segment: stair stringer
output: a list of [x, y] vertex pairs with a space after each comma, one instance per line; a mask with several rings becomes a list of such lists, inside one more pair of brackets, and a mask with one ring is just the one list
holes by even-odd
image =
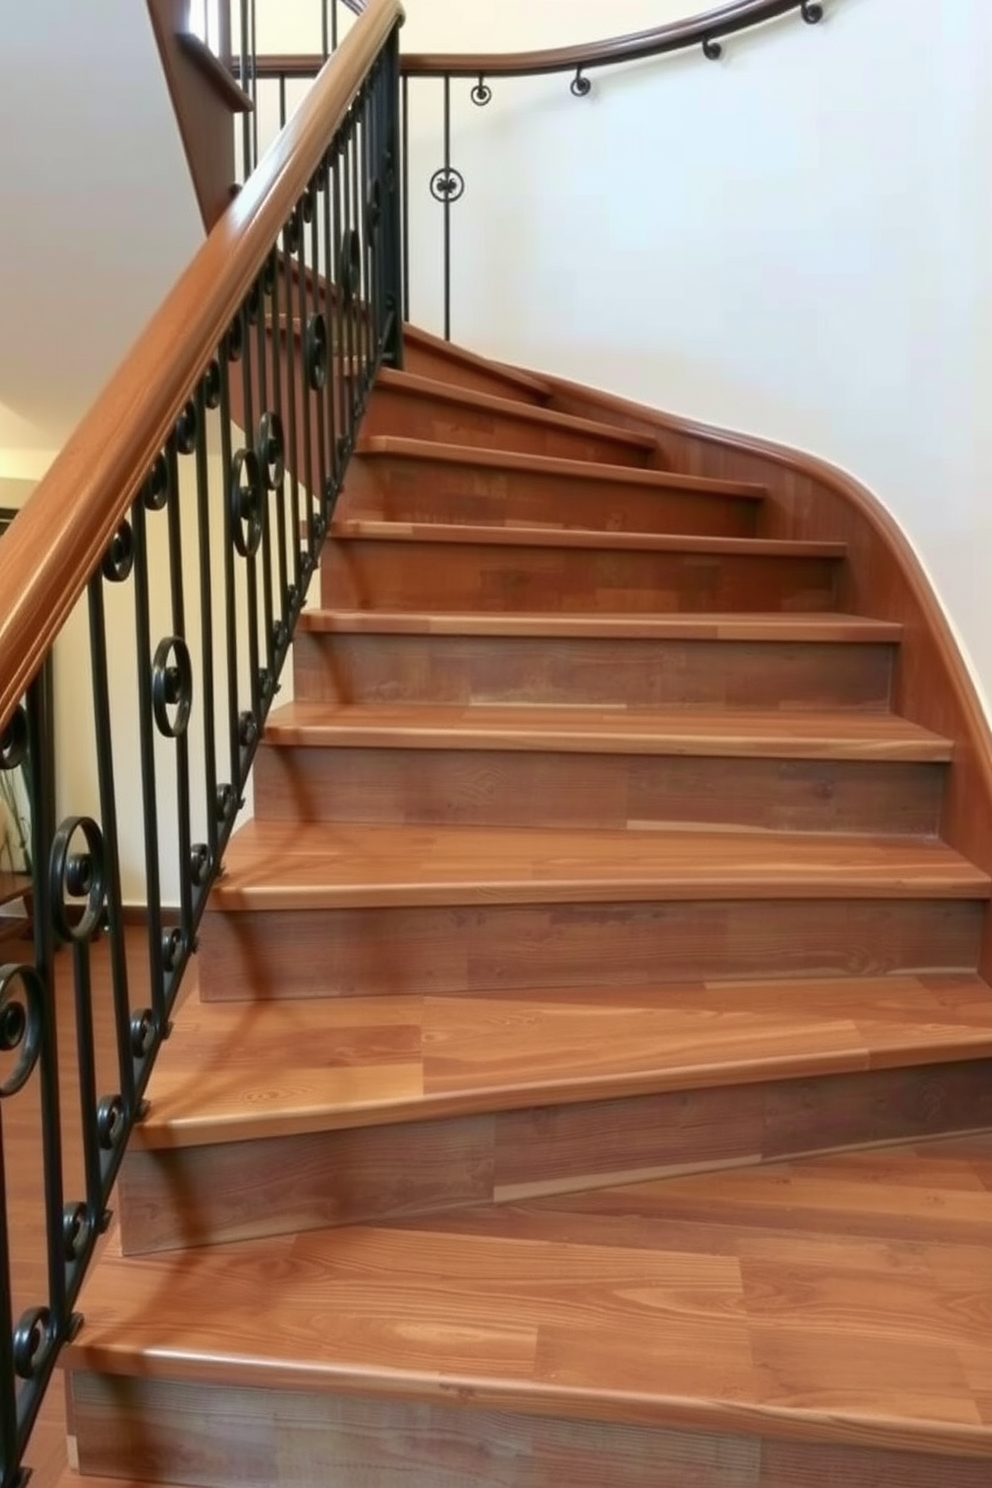
[[[656, 435], [663, 464], [696, 476], [761, 482], [768, 488], [759, 529], [762, 536], [777, 539], [839, 541], [847, 544], [847, 558], [838, 604], [846, 611], [903, 625], [903, 638], [895, 665], [891, 706], [895, 713], [954, 740], [954, 756], [946, 785], [939, 836], [986, 872], [992, 869], [992, 730], [950, 623], [919, 558], [897, 521], [866, 486], [825, 460], [764, 439], [655, 410], [609, 393], [548, 375], [543, 379], [551, 391], [549, 408]], [[986, 912], [979, 971], [987, 978], [992, 970], [992, 921]]]

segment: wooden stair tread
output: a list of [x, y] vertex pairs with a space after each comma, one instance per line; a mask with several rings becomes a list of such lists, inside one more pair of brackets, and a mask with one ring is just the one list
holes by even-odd
[[451, 997], [360, 997], [244, 1005], [187, 1000], [176, 1020], [167, 1056], [156, 1067], [149, 1090], [151, 1113], [135, 1134], [137, 1145], [153, 1149], [545, 1105], [824, 1075], [992, 1056], [992, 990], [975, 974], [814, 979], [708, 985], [703, 982], [618, 990], [611, 987]]
[[228, 848], [225, 873], [213, 892], [214, 909], [234, 910], [488, 903], [610, 902], [689, 899], [818, 898], [988, 898], [990, 877], [941, 843], [928, 839], [741, 831], [647, 830], [605, 831], [252, 822], [234, 833]]
[[480, 448], [395, 435], [377, 435], [360, 438], [355, 453], [366, 458], [386, 457], [470, 466], [478, 468], [523, 471], [538, 475], [564, 476], [577, 481], [620, 483], [666, 490], [692, 491], [703, 495], [736, 496], [749, 501], [760, 501], [766, 496], [766, 486], [756, 482], [707, 477], [507, 450]]
[[299, 625], [307, 633], [417, 634], [515, 636], [750, 642], [810, 642], [827, 644], [898, 643], [903, 632], [899, 623], [831, 612], [716, 613], [613, 614], [461, 612], [315, 609], [302, 612]]
[[328, 535], [338, 541], [382, 541], [577, 549], [592, 549], [598, 551], [646, 551], [728, 556], [812, 557], [841, 560], [846, 554], [845, 544], [837, 542], [738, 537], [585, 530], [577, 528], [545, 527], [522, 527], [351, 519], [332, 524]]
[[679, 754], [728, 757], [763, 756], [793, 759], [815, 758], [946, 762], [952, 757], [953, 742], [893, 714], [844, 712], [645, 711], [617, 708], [409, 705], [343, 704], [297, 700], [272, 711], [267, 722], [264, 741], [275, 746], [533, 750]]
[[528, 423], [593, 435], [649, 454], [658, 443], [655, 437], [601, 421], [556, 412], [549, 409], [469, 389], [418, 374], [382, 367], [378, 373], [375, 387], [415, 397], [426, 397], [450, 403], [452, 407], [512, 416]]
[[[212, 1384], [415, 1398], [567, 1417], [992, 1457], [992, 1342], [983, 1321], [989, 1293], [987, 1235], [992, 1216], [988, 1153], [948, 1160], [937, 1145], [846, 1157], [814, 1158], [737, 1175], [721, 1173], [514, 1205], [496, 1211], [484, 1233], [465, 1213], [325, 1230], [122, 1260], [113, 1237], [80, 1298], [86, 1325], [63, 1357], [68, 1367]], [[926, 1218], [946, 1197], [963, 1222], [935, 1238]], [[665, 1192], [675, 1182], [678, 1214], [697, 1209], [699, 1223], [674, 1222], [666, 1217]], [[827, 1181], [846, 1180], [831, 1202], [813, 1197], [823, 1168]], [[749, 1194], [749, 1220], [737, 1224], [732, 1196], [735, 1185]], [[796, 1192], [805, 1202], [800, 1229], [796, 1225]]]

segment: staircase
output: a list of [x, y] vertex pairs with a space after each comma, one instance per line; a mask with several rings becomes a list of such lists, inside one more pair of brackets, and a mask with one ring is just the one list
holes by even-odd
[[318, 606], [305, 613], [295, 647], [295, 700], [273, 714], [256, 769], [256, 820], [236, 833], [203, 926], [198, 975], [152, 1078], [150, 1111], [124, 1162], [116, 1227], [83, 1295], [84, 1329], [65, 1355], [71, 1456], [81, 1471], [139, 1483], [364, 1488], [986, 1488], [992, 1476], [992, 1136], [992, 996], [978, 972], [990, 877], [940, 839], [942, 800], [959, 744], [890, 709], [903, 629], [894, 620], [845, 612], [845, 543], [781, 537], [762, 483], [686, 473], [650, 433], [564, 411], [552, 384], [410, 335], [406, 372], [382, 372], [324, 553]]

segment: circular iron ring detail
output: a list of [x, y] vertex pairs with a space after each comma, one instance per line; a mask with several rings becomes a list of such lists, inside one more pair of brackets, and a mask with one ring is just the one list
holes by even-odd
[[368, 239], [372, 239], [376, 234], [381, 218], [381, 201], [382, 193], [379, 179], [375, 178], [371, 183], [367, 194], [366, 209], [366, 231]]
[[569, 85], [570, 91], [575, 98], [582, 98], [588, 96], [592, 90], [592, 84], [590, 79], [579, 69]]
[[703, 53], [706, 58], [711, 61], [719, 61], [723, 55], [723, 48], [719, 41], [708, 37], [703, 40], [702, 47]]
[[[164, 638], [157, 646], [152, 665], [152, 697], [154, 717], [160, 733], [167, 738], [180, 738], [186, 733], [192, 706], [193, 694], [193, 674], [190, 654], [183, 637], [174, 636]], [[170, 719], [169, 708], [175, 708], [175, 715]]]
[[229, 488], [229, 497], [232, 533], [236, 550], [242, 558], [254, 557], [261, 543], [263, 532], [263, 505], [261, 497], [261, 474], [258, 459], [254, 451], [245, 448], [238, 451], [233, 459]]
[[167, 504], [170, 492], [170, 484], [168, 463], [164, 453], [160, 453], [153, 463], [143, 489], [143, 499], [146, 509], [150, 511], [161, 511]]
[[0, 1051], [7, 1053], [20, 1051], [14, 1070], [0, 1084], [0, 1099], [17, 1094], [24, 1086], [35, 1068], [40, 1050], [44, 1007], [43, 984], [36, 968], [26, 965], [8, 965], [0, 968]]
[[484, 107], [488, 105], [492, 98], [492, 90], [486, 82], [483, 75], [480, 75], [477, 82], [471, 90], [470, 96], [473, 103], [478, 107]]
[[464, 178], [460, 172], [452, 167], [438, 169], [431, 178], [430, 185], [430, 191], [435, 200], [442, 203], [452, 203], [458, 201], [464, 193], [465, 187]]
[[311, 314], [307, 324], [304, 351], [305, 365], [310, 389], [315, 392], [322, 391], [326, 385], [328, 366], [328, 337], [326, 321], [322, 313]]
[[22, 764], [28, 753], [29, 743], [29, 733], [26, 709], [23, 704], [17, 707], [0, 736], [0, 770], [12, 770]]
[[343, 305], [349, 306], [360, 292], [361, 284], [362, 251], [359, 235], [356, 229], [352, 228], [343, 234], [341, 245], [341, 266], [340, 275]]
[[118, 529], [107, 548], [102, 562], [101, 571], [107, 582], [118, 583], [126, 581], [132, 571], [134, 556], [134, 545], [132, 527], [126, 520]]
[[86, 1205], [80, 1202], [66, 1204], [63, 1209], [62, 1230], [64, 1260], [68, 1263], [75, 1261], [83, 1254], [91, 1233], [92, 1227]]
[[822, 4], [818, 3], [818, 0], [803, 0], [801, 7], [801, 12], [802, 18], [806, 23], [811, 25], [816, 24], [822, 21], [824, 17], [824, 9]]
[[176, 422], [174, 434], [178, 452], [183, 455], [192, 455], [195, 451], [197, 442], [199, 421], [195, 403], [191, 399], [184, 408]]
[[[82, 944], [93, 938], [100, 926], [106, 899], [106, 870], [103, 835], [93, 818], [76, 816], [67, 818], [60, 827], [53, 841], [50, 858], [49, 879], [53, 918], [57, 932], [63, 940]], [[66, 897], [67, 892], [78, 898], [84, 897], [86, 901], [84, 912], [76, 924], [71, 922]], [[78, 831], [85, 839], [86, 851], [82, 853], [71, 851], [72, 842]]]
[[278, 413], [269, 411], [265, 413], [260, 420], [256, 442], [256, 455], [264, 482], [268, 490], [274, 492], [282, 486], [285, 475], [285, 440], [282, 422]]
[[42, 1371], [55, 1344], [55, 1327], [53, 1315], [50, 1309], [43, 1307], [35, 1307], [24, 1313], [16, 1326], [13, 1339], [13, 1358], [14, 1370], [18, 1377], [26, 1381], [33, 1380]]
[[204, 374], [202, 387], [205, 405], [208, 410], [215, 410], [220, 406], [222, 389], [220, 363], [215, 357], [209, 364]]

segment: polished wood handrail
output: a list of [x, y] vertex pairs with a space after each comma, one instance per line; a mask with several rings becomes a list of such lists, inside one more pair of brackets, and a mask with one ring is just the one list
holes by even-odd
[[196, 383], [205, 370], [340, 124], [370, 67], [404, 13], [401, 0], [373, 0], [321, 72], [318, 81], [162, 304], [4, 537], [0, 550], [0, 723], [4, 726], [39, 668], [121, 522]]
[[[400, 67], [404, 76], [520, 76], [582, 71], [635, 61], [709, 43], [778, 18], [795, 10], [811, 23], [822, 18], [822, 6], [814, 0], [735, 0], [708, 12], [638, 32], [586, 44], [524, 52], [494, 53], [444, 53], [402, 54]], [[258, 56], [256, 73], [260, 78], [280, 76], [304, 78], [315, 75], [321, 58], [304, 54]]]

